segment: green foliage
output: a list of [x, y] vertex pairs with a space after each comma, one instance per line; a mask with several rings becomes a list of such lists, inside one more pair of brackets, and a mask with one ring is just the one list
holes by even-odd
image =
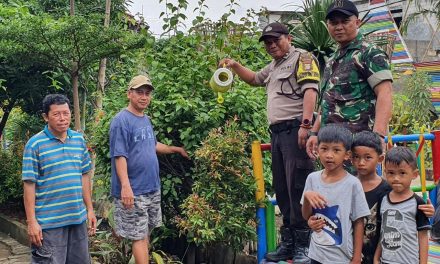
[[[5, 80], [3, 85], [6, 89], [0, 90], [0, 106], [7, 112], [5, 107], [20, 106], [25, 110], [35, 111], [37, 105], [46, 94], [56, 92], [70, 94], [71, 76], [76, 75], [80, 72], [89, 72], [104, 57], [112, 58], [120, 56], [127, 52], [144, 46], [148, 40], [148, 35], [143, 28], [138, 33], [127, 29], [122, 18], [115, 19], [108, 28], [104, 28], [103, 24], [105, 1], [101, 0], [87, 1], [76, 1], [78, 9], [74, 18], [68, 14], [69, 2], [56, 0], [38, 1], [17, 1], [6, 1], [0, 4], [0, 64], [0, 76]], [[121, 11], [125, 9], [123, 1], [112, 1], [113, 15], [126, 15]], [[83, 90], [92, 93], [96, 86], [97, 82], [91, 83], [82, 78], [81, 82]], [[72, 68], [72, 61], [76, 62], [76, 67]], [[85, 106], [93, 106], [84, 102]]]
[[21, 175], [21, 169], [23, 152], [24, 146], [29, 138], [38, 132], [42, 130], [43, 125], [42, 118], [34, 117], [22, 112], [18, 109], [14, 109], [11, 114], [9, 121], [5, 129], [4, 140], [1, 144], [6, 144], [7, 148], [0, 150], [0, 203], [4, 202], [7, 200], [13, 200], [20, 199], [23, 193]]
[[390, 123], [390, 127], [392, 131], [392, 134], [404, 134], [419, 133], [422, 127], [426, 132], [432, 128], [431, 122], [433, 118], [433, 113], [435, 113], [431, 100], [431, 94], [430, 89], [432, 85], [432, 82], [429, 77], [425, 72], [415, 71], [412, 75], [405, 77], [404, 82], [403, 90], [401, 94], [395, 94], [393, 100], [393, 114]]
[[22, 153], [15, 153], [10, 150], [5, 150], [1, 149], [0, 152], [0, 204], [8, 200], [15, 200], [21, 198], [23, 193], [21, 177], [21, 165]]
[[105, 228], [102, 228], [102, 218], [97, 223], [98, 229], [95, 236], [90, 237], [90, 253], [93, 259], [97, 259], [101, 263], [105, 264], [122, 263], [129, 263], [131, 256], [131, 245], [130, 241], [123, 239], [117, 239], [113, 234], [113, 233]]
[[305, 14], [297, 13], [300, 24], [292, 29], [293, 43], [296, 47], [304, 49], [313, 53], [317, 57], [322, 69], [325, 65], [325, 58], [328, 58], [332, 54], [336, 47], [335, 43], [328, 32], [325, 21], [326, 12], [328, 8], [333, 1], [331, 0], [303, 0], [301, 7], [304, 11]]
[[230, 122], [222, 128], [212, 129], [206, 139], [202, 142], [201, 146], [195, 153], [195, 166], [193, 170], [194, 178], [193, 192], [184, 202], [181, 206], [183, 208], [182, 217], [177, 217], [176, 220], [181, 231], [193, 242], [204, 245], [212, 245], [220, 242], [231, 246], [237, 250], [241, 249], [244, 242], [255, 238], [255, 228], [256, 224], [254, 218], [256, 204], [255, 199], [256, 186], [251, 171], [251, 165], [248, 148], [250, 143], [245, 132], [241, 131], [236, 122]]
[[[249, 141], [258, 140], [269, 143], [265, 104], [265, 90], [252, 88], [237, 78], [233, 84], [233, 89], [224, 95], [225, 102], [221, 105], [216, 102], [216, 96], [209, 87], [208, 83], [217, 66], [219, 60], [225, 56], [233, 57], [252, 69], [257, 70], [265, 66], [270, 60], [258, 39], [240, 32], [253, 30], [254, 23], [247, 21], [245, 27], [228, 23], [208, 23], [211, 31], [204, 31], [202, 27], [197, 27], [188, 35], [178, 34], [169, 38], [157, 40], [140, 52], [133, 52], [128, 56], [122, 56], [117, 60], [113, 60], [108, 67], [108, 88], [103, 104], [103, 112], [97, 113], [100, 122], [91, 129], [94, 133], [92, 141], [96, 155], [95, 188], [95, 199], [108, 199], [110, 180], [110, 164], [108, 144], [108, 130], [112, 117], [123, 108], [127, 106], [126, 87], [132, 76], [148, 70], [155, 88], [151, 104], [145, 113], [151, 118], [158, 141], [163, 143], [185, 147], [192, 156], [211, 129], [223, 126], [227, 120], [236, 118], [240, 129], [249, 134]], [[194, 176], [192, 171], [193, 163], [175, 155], [159, 156], [160, 166], [160, 176], [162, 184], [162, 204], [165, 226], [158, 235], [162, 238], [169, 236], [177, 236], [177, 230], [171, 219], [182, 214], [180, 206], [183, 200], [190, 195]], [[225, 32], [219, 35], [215, 32]]]

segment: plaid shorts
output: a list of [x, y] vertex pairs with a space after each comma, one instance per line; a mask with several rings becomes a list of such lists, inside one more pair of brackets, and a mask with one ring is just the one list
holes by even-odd
[[148, 237], [148, 236], [154, 228], [162, 225], [161, 199], [161, 195], [160, 191], [154, 192], [134, 197], [134, 206], [127, 210], [123, 205], [121, 199], [115, 198], [114, 204], [115, 204], [114, 218], [115, 222], [115, 231], [118, 236], [132, 240], [141, 240]]

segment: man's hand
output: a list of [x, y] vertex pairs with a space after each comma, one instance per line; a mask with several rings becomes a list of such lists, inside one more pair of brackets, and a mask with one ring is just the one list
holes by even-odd
[[121, 199], [122, 203], [126, 209], [129, 209], [133, 207], [134, 203], [134, 195], [132, 189], [130, 185], [125, 185], [127, 186], [122, 186], [121, 191]]
[[234, 67], [237, 62], [234, 60], [230, 58], [223, 58], [225, 59], [221, 59], [218, 65], [219, 68], [223, 67], [232, 68]]
[[97, 224], [97, 220], [93, 210], [91, 210], [87, 212], [87, 216], [88, 222], [87, 220], [88, 228], [88, 233], [91, 237], [91, 235], [95, 235], [96, 231]]
[[318, 156], [318, 151], [317, 153], [318, 145], [318, 137], [316, 136], [310, 136], [308, 140], [307, 139], [306, 147], [306, 151], [308, 155], [312, 160], [316, 160]]
[[306, 191], [304, 194], [304, 199], [306, 199], [312, 207], [312, 208], [317, 209], [323, 209], [327, 204], [325, 197], [318, 193], [313, 191]]
[[308, 129], [306, 129], [302, 127], [300, 127], [298, 133], [298, 145], [300, 149], [302, 149], [306, 147], [307, 138], [308, 134]]
[[418, 208], [420, 210], [426, 215], [426, 217], [430, 218], [434, 216], [435, 212], [435, 208], [434, 207], [431, 203], [430, 199], [427, 199], [427, 203], [425, 204], [419, 205]]
[[27, 222], [28, 226], [28, 230], [27, 231], [30, 242], [38, 247], [41, 247], [43, 238], [42, 231], [41, 227], [36, 220], [32, 220]]
[[325, 220], [323, 219], [319, 219], [315, 216], [312, 215], [308, 220], [308, 225], [312, 231], [316, 232], [320, 232], [325, 225]]
[[183, 157], [187, 159], [191, 159], [190, 158], [188, 154], [184, 148], [180, 147], [176, 147], [175, 151], [177, 152], [175, 153], [178, 153]]
[[350, 264], [361, 264], [361, 259], [357, 259], [353, 258], [350, 262]]

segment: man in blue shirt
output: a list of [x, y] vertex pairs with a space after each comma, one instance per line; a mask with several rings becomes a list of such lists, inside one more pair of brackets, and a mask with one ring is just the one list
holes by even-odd
[[128, 107], [117, 114], [111, 122], [110, 131], [110, 151], [112, 167], [112, 195], [115, 199], [115, 209], [114, 213], [115, 223], [115, 231], [120, 236], [132, 240], [132, 252], [137, 264], [144, 264], [149, 263], [148, 244], [149, 235], [152, 229], [161, 225], [162, 221], [160, 191], [159, 166], [157, 154], [165, 154], [178, 153], [184, 157], [189, 158], [184, 148], [167, 145], [157, 142], [150, 119], [144, 114], [144, 110], [148, 107], [151, 101], [153, 87], [149, 76], [139, 75], [133, 78], [128, 86], [127, 96], [129, 100]]
[[[43, 99], [43, 116], [47, 124], [43, 130], [32, 137], [25, 146], [23, 157], [22, 178], [24, 182], [24, 199], [28, 228], [28, 233], [32, 246], [32, 263], [76, 263], [81, 264], [90, 263], [87, 233], [94, 234], [96, 229], [96, 218], [92, 207], [90, 176], [91, 162], [84, 138], [80, 133], [70, 130], [71, 112], [69, 106], [69, 101], [64, 95], [56, 94], [50, 94]], [[88, 228], [85, 224], [88, 219]]]

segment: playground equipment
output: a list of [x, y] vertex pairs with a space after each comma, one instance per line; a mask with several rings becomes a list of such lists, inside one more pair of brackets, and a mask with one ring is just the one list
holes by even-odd
[[[262, 144], [258, 141], [252, 142], [252, 159], [254, 176], [257, 184], [256, 199], [258, 206], [256, 214], [257, 220], [257, 263], [261, 263], [267, 251], [271, 251], [275, 250], [276, 244], [276, 231], [273, 206], [277, 204], [275, 200], [266, 200], [265, 193], [263, 173], [262, 152], [272, 149], [270, 144]], [[385, 138], [385, 142], [395, 143], [402, 142], [418, 142], [419, 146], [416, 155], [422, 157], [423, 153], [424, 142], [428, 140], [431, 142], [434, 182], [437, 183], [440, 178], [440, 131], [433, 131], [430, 133], [424, 133], [408, 135], [396, 135]], [[426, 186], [426, 175], [424, 169], [424, 160], [421, 159], [419, 166], [421, 181], [421, 186], [416, 186], [412, 187], [413, 191], [418, 192], [422, 191], [425, 201], [427, 197], [426, 191], [430, 192], [429, 196], [432, 204], [436, 208], [436, 200], [437, 186], [433, 184]]]
[[217, 101], [220, 105], [224, 102], [224, 97], [223, 99], [222, 93], [226, 92], [231, 88], [233, 79], [233, 75], [231, 71], [228, 69], [223, 67], [216, 70], [210, 80], [209, 84], [213, 91], [217, 93]]

